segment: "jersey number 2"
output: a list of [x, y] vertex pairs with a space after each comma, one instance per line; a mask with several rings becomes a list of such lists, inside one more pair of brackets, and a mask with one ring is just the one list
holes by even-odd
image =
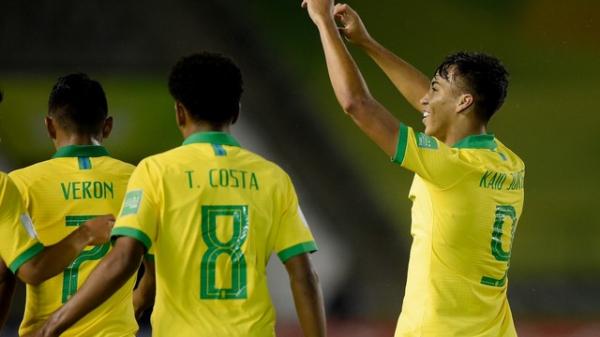
[[[82, 263], [86, 261], [98, 260], [105, 256], [109, 250], [110, 246], [109, 244], [104, 244], [99, 246], [95, 246], [91, 249], [82, 251], [68, 267], [63, 271], [62, 303], [65, 303], [76, 293], [77, 289], [79, 269]], [[97, 216], [94, 215], [80, 215], [78, 216], [66, 216], [66, 221], [65, 225], [68, 227], [79, 226], [87, 221]]]
[[[499, 261], [508, 262], [504, 276], [500, 279], [496, 279], [488, 276], [483, 276], [481, 279], [481, 284], [498, 287], [502, 287], [505, 286], [508, 269], [514, 235], [517, 225], [517, 219], [515, 207], [508, 205], [500, 205], [496, 206], [495, 219], [493, 226], [491, 245], [491, 251], [496, 260]], [[512, 223], [511, 235], [509, 247], [509, 251], [504, 251], [502, 247], [502, 242], [503, 228], [507, 217], [511, 219]]]
[[[246, 260], [241, 248], [246, 240], [248, 235], [248, 206], [244, 205], [220, 205], [218, 206], [202, 206], [202, 220], [201, 227], [202, 237], [208, 249], [204, 254], [201, 261], [200, 284], [200, 299], [247, 299], [247, 271]], [[223, 254], [227, 255], [230, 260], [231, 278], [231, 288], [218, 288], [216, 280], [217, 278], [217, 260]], [[232, 220], [226, 222], [232, 224], [232, 235], [230, 239], [226, 241], [222, 241], [217, 235], [217, 224], [220, 217], [230, 218]], [[230, 275], [221, 275], [224, 278]]]

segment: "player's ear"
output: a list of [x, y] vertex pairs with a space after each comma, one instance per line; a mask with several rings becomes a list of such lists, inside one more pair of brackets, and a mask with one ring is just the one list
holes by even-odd
[[186, 125], [187, 119], [185, 108], [181, 102], [176, 101], [175, 104], [176, 116], [177, 126], [182, 127]]
[[45, 124], [47, 132], [50, 138], [54, 140], [56, 139], [56, 129], [55, 122], [52, 117], [48, 116], [46, 116], [44, 122], [45, 120]]
[[108, 116], [105, 120], [103, 125], [102, 132], [102, 138], [104, 139], [108, 138], [111, 133], [113, 127], [113, 123], [114, 121], [112, 116]]
[[466, 110], [473, 105], [474, 101], [474, 99], [473, 95], [468, 93], [464, 93], [459, 96], [458, 101], [456, 107], [456, 113], [460, 113]]

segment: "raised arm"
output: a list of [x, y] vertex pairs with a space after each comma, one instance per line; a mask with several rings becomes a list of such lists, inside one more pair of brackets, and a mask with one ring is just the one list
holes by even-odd
[[429, 89], [430, 81], [427, 76], [410, 64], [383, 46], [370, 36], [359, 15], [351, 7], [346, 4], [337, 4], [334, 8], [334, 15], [342, 25], [341, 32], [348, 40], [360, 47], [369, 55], [384, 72], [398, 90], [417, 111], [422, 112], [422, 107], [420, 101], [425, 95]]
[[144, 252], [144, 248], [140, 242], [132, 238], [126, 237], [118, 237], [113, 248], [94, 270], [82, 286], [70, 300], [61, 308], [52, 314], [42, 329], [33, 336], [55, 337], [59, 335], [88, 313], [101, 304], [123, 285], [139, 268]]
[[308, 9], [309, 14], [319, 31], [330, 79], [337, 99], [344, 110], [362, 130], [366, 134], [391, 157], [395, 152], [399, 127], [399, 121], [384, 107], [372, 97], [362, 76], [344, 44], [336, 26], [333, 16], [333, 4], [331, 0], [304, 0], [302, 6]]
[[326, 336], [326, 320], [323, 296], [317, 274], [313, 267], [308, 252], [291, 258], [285, 262], [286, 269], [289, 275], [291, 288], [298, 317], [305, 337], [319, 337]]
[[51, 246], [47, 246], [38, 254], [23, 264], [17, 271], [17, 275], [23, 282], [34, 285], [37, 285], [52, 277], [61, 273], [81, 252], [87, 245], [99, 245], [108, 242], [111, 230], [114, 223], [114, 216], [110, 215], [103, 215], [87, 221], [69, 235], [59, 242]]

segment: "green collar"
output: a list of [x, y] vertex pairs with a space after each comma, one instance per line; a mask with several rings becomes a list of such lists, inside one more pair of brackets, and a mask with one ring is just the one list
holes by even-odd
[[478, 135], [474, 135], [468, 136], [464, 138], [452, 146], [455, 148], [466, 148], [487, 149], [492, 150], [496, 149], [497, 145], [494, 139], [495, 139], [494, 134], [482, 134]]
[[67, 145], [59, 148], [52, 158], [69, 157], [93, 157], [108, 156], [109, 154], [107, 150], [103, 146], [95, 145]]
[[230, 134], [223, 132], [211, 131], [209, 132], [198, 132], [191, 135], [184, 140], [183, 145], [186, 145], [196, 143], [207, 143], [225, 145], [240, 147], [240, 144]]

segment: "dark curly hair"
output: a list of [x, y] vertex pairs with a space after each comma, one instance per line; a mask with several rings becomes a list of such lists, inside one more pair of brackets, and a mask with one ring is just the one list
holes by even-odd
[[496, 58], [483, 53], [473, 52], [457, 52], [446, 57], [436, 70], [436, 74], [448, 80], [450, 70], [452, 69], [456, 75], [462, 79], [467, 88], [474, 97], [475, 111], [484, 122], [487, 122], [502, 105], [507, 95], [508, 81], [509, 74], [501, 62]]
[[59, 77], [49, 96], [48, 109], [48, 114], [52, 117], [57, 119], [57, 121], [65, 130], [79, 134], [97, 134], [101, 129], [104, 121], [108, 114], [108, 106], [105, 93], [101, 85], [98, 81], [91, 79], [85, 73], [75, 73]]
[[181, 58], [173, 67], [169, 77], [169, 90], [174, 99], [184, 105], [195, 120], [219, 124], [235, 122], [239, 113], [239, 105], [243, 89], [243, 84], [241, 71], [231, 59], [216, 53], [204, 52]]

